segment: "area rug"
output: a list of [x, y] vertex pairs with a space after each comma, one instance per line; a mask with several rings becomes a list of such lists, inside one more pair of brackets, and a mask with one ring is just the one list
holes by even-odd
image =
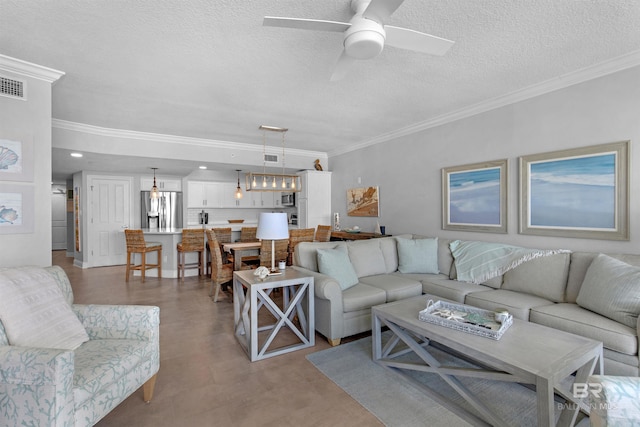
[[[473, 425], [434, 400], [412, 385], [398, 374], [373, 362], [371, 354], [371, 337], [363, 339], [307, 355], [307, 359], [319, 370], [340, 387], [387, 426], [394, 427], [428, 426], [433, 427], [452, 427]], [[478, 396], [510, 426], [537, 426], [535, 391], [516, 383], [507, 383], [480, 379], [460, 378], [463, 383]], [[429, 386], [470, 411], [477, 414], [453, 389], [437, 375], [410, 371], [411, 377]], [[469, 366], [469, 364], [435, 348], [432, 353], [437, 354], [437, 358], [446, 365]]]

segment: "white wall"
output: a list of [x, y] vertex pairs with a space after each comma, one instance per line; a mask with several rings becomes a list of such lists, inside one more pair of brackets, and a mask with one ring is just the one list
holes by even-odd
[[[640, 185], [638, 169], [640, 165], [640, 148], [634, 146], [640, 143], [640, 67], [636, 67], [471, 117], [463, 119], [390, 141], [330, 158], [333, 172], [332, 197], [332, 211], [340, 213], [342, 228], [358, 225], [367, 231], [373, 231], [377, 221], [386, 226], [387, 234], [415, 233], [445, 237], [496, 241], [532, 247], [560, 247], [576, 250], [611, 252], [640, 253]], [[518, 234], [518, 156], [619, 141], [631, 140], [630, 203], [630, 241], [617, 241], [543, 237]], [[504, 158], [509, 158], [508, 203], [508, 234], [445, 231], [441, 229], [441, 168]], [[380, 189], [380, 218], [348, 217], [346, 213], [346, 188], [378, 185]]]
[[2, 251], [0, 258], [0, 266], [34, 265], [45, 266], [51, 265], [52, 238], [51, 233], [51, 83], [59, 78], [62, 73], [0, 55], [0, 74], [9, 78], [26, 81], [26, 101], [0, 96], [0, 139], [28, 142], [33, 142], [33, 182], [0, 181], [0, 184], [13, 184], [33, 189], [35, 201], [33, 232], [21, 234], [4, 234], [0, 236], [0, 247]]

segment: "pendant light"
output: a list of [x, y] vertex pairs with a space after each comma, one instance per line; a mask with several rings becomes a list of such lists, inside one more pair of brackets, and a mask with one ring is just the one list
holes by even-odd
[[237, 182], [237, 186], [235, 194], [235, 198], [237, 199], [241, 199], [243, 196], [242, 190], [241, 190], [239, 178], [239, 174], [241, 170], [237, 170], [236, 169], [238, 178]]
[[158, 187], [157, 189], [156, 180], [155, 171], [159, 168], [153, 167], [150, 168], [154, 170], [153, 171], [154, 175], [153, 184], [150, 195], [151, 199], [157, 199], [159, 196]]

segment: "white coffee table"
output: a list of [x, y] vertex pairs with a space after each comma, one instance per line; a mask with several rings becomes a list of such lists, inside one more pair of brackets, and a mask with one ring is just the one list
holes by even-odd
[[[587, 338], [516, 319], [499, 341], [494, 340], [422, 321], [418, 319], [418, 312], [424, 309], [429, 298], [435, 301], [441, 298], [425, 295], [372, 307], [372, 322], [373, 358], [379, 364], [402, 374], [404, 370], [415, 370], [437, 374], [482, 415], [482, 420], [458, 406], [455, 412], [473, 424], [482, 425], [508, 426], [505, 422], [497, 417], [487, 405], [460, 382], [457, 377], [472, 377], [534, 385], [537, 398], [538, 427], [555, 425], [555, 410], [554, 399], [555, 393], [568, 401], [563, 407], [557, 426], [575, 425], [579, 409], [588, 414], [589, 407], [587, 402], [574, 398], [571, 391], [561, 386], [561, 382], [575, 372], [575, 383], [586, 383], [589, 375], [595, 372], [602, 372], [602, 343]], [[482, 367], [474, 369], [444, 366], [428, 352], [431, 341], [477, 362]], [[406, 375], [401, 376], [444, 404], [451, 404], [430, 388]], [[395, 359], [409, 351], [415, 352], [425, 364], [404, 363]], [[383, 343], [381, 330], [385, 325], [392, 333], [392, 338]]]
[[[316, 345], [315, 344], [314, 305], [314, 278], [303, 274], [291, 268], [287, 268], [282, 275], [271, 276], [263, 281], [253, 274], [253, 270], [238, 271], [234, 272], [233, 288], [235, 336], [249, 357], [251, 361], [256, 361]], [[297, 342], [277, 347], [276, 337], [286, 326], [293, 334], [293, 338], [297, 338]], [[259, 325], [259, 315], [262, 308], [268, 310], [275, 319], [275, 323]], [[276, 287], [282, 289], [282, 303], [279, 304], [271, 298], [273, 291]], [[299, 327], [293, 322], [296, 315]], [[259, 332], [271, 331], [265, 336]]]

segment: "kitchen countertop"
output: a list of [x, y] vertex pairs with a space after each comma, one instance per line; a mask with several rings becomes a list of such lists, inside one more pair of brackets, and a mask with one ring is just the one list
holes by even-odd
[[182, 228], [144, 228], [142, 230], [144, 234], [154, 235], [163, 234], [182, 234]]

